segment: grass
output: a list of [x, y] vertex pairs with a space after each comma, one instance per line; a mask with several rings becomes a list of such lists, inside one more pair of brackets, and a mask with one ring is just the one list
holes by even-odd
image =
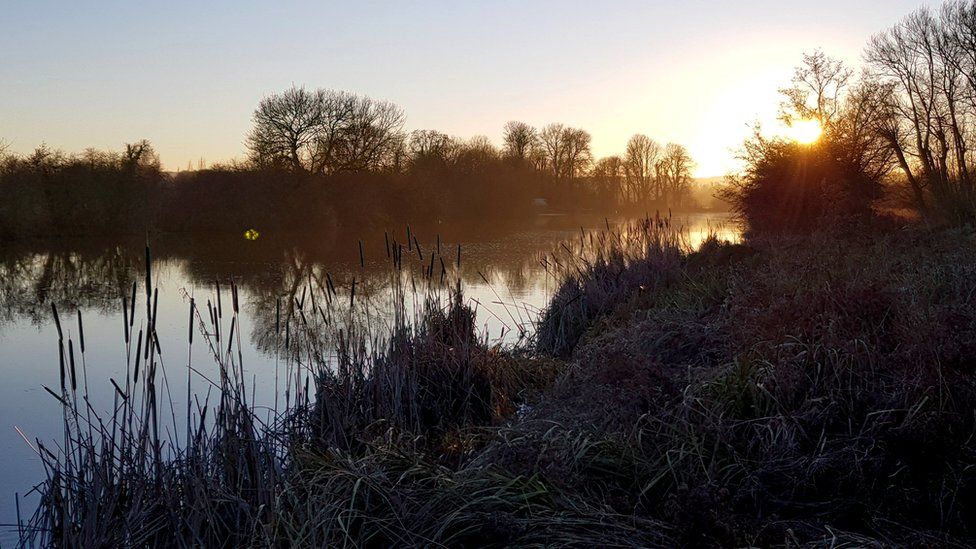
[[[824, 234], [742, 246], [709, 243], [684, 261], [683, 279], [663, 290], [636, 295], [590, 327], [573, 352], [573, 364], [553, 393], [547, 416], [559, 415], [572, 433], [583, 429], [623, 450], [611, 469], [630, 472], [619, 485], [620, 510], [649, 515], [674, 525], [683, 544], [761, 545], [818, 540], [829, 531], [846, 531], [877, 544], [969, 544], [974, 514], [974, 386], [971, 367], [976, 258], [970, 250], [974, 235], [968, 230], [929, 232], [915, 229], [869, 233], [859, 240]], [[574, 481], [573, 490], [584, 489], [591, 480], [585, 475]]]
[[[301, 346], [301, 353], [283, 352], [287, 402], [269, 422], [259, 419], [248, 401], [235, 349], [237, 307], [212, 299], [206, 311], [194, 308], [219, 371], [214, 402], [191, 409], [184, 440], [161, 438], [157, 427], [166, 413], [164, 371], [136, 334], [126, 339], [141, 367], [119, 386], [116, 412], [109, 418], [88, 417], [68, 340], [63, 387], [51, 391], [65, 409], [65, 436], [59, 452], [39, 448], [49, 471], [41, 507], [24, 529], [24, 543], [63, 545], [640, 546], [969, 546], [976, 540], [976, 394], [971, 359], [976, 349], [976, 232], [864, 226], [856, 239], [828, 232], [734, 245], [711, 240], [691, 251], [667, 220], [647, 220], [624, 228], [583, 235], [543, 260], [561, 284], [538, 324], [533, 348], [499, 349], [478, 336], [461, 289], [430, 268], [421, 280], [415, 315], [407, 314], [411, 284], [399, 283], [396, 320], [388, 335], [342, 321], [351, 296], [309, 294], [275, 326], [283, 345]], [[402, 263], [409, 254], [391, 253], [391, 276], [406, 281]], [[151, 293], [146, 294], [146, 328], [142, 341], [153, 341]], [[322, 330], [335, 331], [330, 338], [310, 337]]]

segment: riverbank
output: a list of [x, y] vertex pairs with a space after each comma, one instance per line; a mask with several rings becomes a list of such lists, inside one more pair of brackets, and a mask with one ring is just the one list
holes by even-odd
[[[236, 373], [234, 355], [218, 329], [203, 330], [221, 366], [216, 422], [195, 421], [189, 449], [177, 451], [153, 429], [156, 376], [152, 351], [133, 387], [119, 383], [119, 409], [142, 419], [105, 420], [91, 439], [78, 425], [70, 379], [57, 391], [68, 413], [65, 457], [47, 459], [50, 475], [40, 511], [26, 532], [73, 544], [247, 544], [467, 545], [733, 546], [819, 543], [967, 545], [976, 513], [976, 388], [971, 365], [976, 347], [976, 233], [969, 229], [929, 230], [916, 226], [863, 227], [851, 238], [838, 231], [736, 245], [710, 240], [691, 253], [666, 222], [648, 220], [623, 230], [586, 235], [543, 260], [561, 282], [531, 348], [501, 349], [479, 337], [466, 302], [457, 289], [443, 302], [430, 301], [415, 322], [398, 323], [384, 345], [368, 346], [361, 327], [341, 332], [333, 362], [314, 349], [289, 372], [292, 403], [273, 425], [263, 422], [247, 405], [246, 383]], [[295, 316], [275, 321], [282, 346], [297, 345], [313, 314], [335, 321], [332, 297], [303, 295]], [[236, 300], [224, 299], [224, 324], [237, 313]], [[216, 312], [202, 312], [204, 327], [220, 322]], [[434, 287], [443, 276], [439, 267], [424, 278]]]
[[[505, 454], [523, 452], [522, 463], [548, 462], [544, 468], [509, 469], [542, 477], [575, 493], [603, 494], [599, 500], [623, 515], [655, 518], [669, 525], [673, 541], [683, 545], [761, 546], [818, 543], [865, 545], [969, 545], [972, 541], [976, 496], [974, 432], [976, 325], [974, 232], [969, 229], [930, 231], [913, 226], [886, 226], [729, 246], [711, 242], [679, 262], [658, 253], [618, 271], [596, 269], [570, 284], [565, 303], [613, 294], [606, 289], [622, 284], [631, 286], [588, 321], [565, 371], [531, 421], [519, 422], [520, 439], [533, 441]], [[573, 325], [580, 308], [570, 314], [550, 315], [551, 326]], [[627, 276], [643, 271], [656, 274], [628, 283]]]

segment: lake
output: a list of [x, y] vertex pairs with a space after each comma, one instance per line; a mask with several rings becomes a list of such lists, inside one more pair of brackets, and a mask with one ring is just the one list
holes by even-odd
[[[159, 289], [156, 322], [166, 389], [164, 409], [174, 419], [163, 424], [179, 436], [181, 422], [185, 420], [188, 362], [198, 371], [190, 377], [194, 399], [205, 399], [209, 376], [216, 376], [213, 355], [199, 332], [192, 346], [188, 345], [190, 298], [201, 315], [210, 319], [208, 305], [215, 311], [232, 307], [231, 283], [236, 285], [240, 310], [236, 344], [256, 405], [272, 409], [281, 395], [281, 310], [292, 310], [287, 306], [326, 295], [331, 284], [338, 299], [348, 299], [378, 335], [390, 324], [390, 244], [401, 242], [410, 272], [460, 275], [466, 299], [476, 310], [478, 322], [490, 341], [511, 345], [531, 333], [534, 321], [555, 288], [542, 259], [565, 240], [578, 241], [585, 232], [601, 230], [614, 222], [601, 218], [541, 216], [532, 227], [421, 227], [396, 231], [308, 236], [260, 234], [253, 241], [241, 236], [161, 236], [150, 239], [153, 284]], [[37, 438], [53, 449], [62, 435], [62, 408], [44, 388], [58, 389], [60, 382], [58, 332], [51, 306], [57, 306], [66, 347], [69, 337], [80, 368], [78, 384], [88, 384], [92, 410], [101, 414], [111, 410], [114, 392], [110, 379], [123, 385], [127, 379], [124, 300], [129, 301], [136, 282], [136, 314], [130, 339], [145, 325], [145, 239], [82, 239], [67, 241], [18, 244], [0, 248], [0, 395], [0, 524], [6, 525], [0, 535], [0, 545], [16, 541], [16, 494], [20, 494], [21, 515], [26, 520], [36, 504], [36, 495], [26, 495], [45, 475], [40, 460], [31, 445]], [[695, 246], [712, 232], [725, 239], [738, 239], [738, 233], [725, 214], [677, 214], [672, 222], [685, 228], [689, 245]], [[83, 322], [84, 354], [78, 320], [79, 310]], [[407, 284], [416, 284], [416, 278], [406, 275]]]

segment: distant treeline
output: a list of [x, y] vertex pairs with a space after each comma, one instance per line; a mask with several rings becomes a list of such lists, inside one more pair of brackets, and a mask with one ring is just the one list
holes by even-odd
[[462, 140], [434, 130], [403, 131], [404, 113], [394, 105], [342, 92], [293, 88], [262, 100], [255, 112], [246, 160], [173, 174], [162, 172], [158, 156], [147, 140], [126, 145], [123, 152], [86, 151], [71, 155], [42, 146], [29, 155], [0, 154], [0, 239], [102, 234], [142, 234], [148, 231], [179, 232], [230, 232], [253, 228], [269, 230], [303, 230], [336, 227], [372, 227], [394, 223], [460, 221], [474, 218], [504, 222], [529, 219], [539, 212], [653, 213], [656, 209], [695, 210], [710, 206], [712, 190], [704, 189], [695, 197], [691, 175], [694, 165], [686, 149], [673, 143], [663, 147], [645, 135], [631, 137], [624, 155], [594, 160], [588, 132], [554, 123], [538, 130], [522, 122], [507, 123], [501, 149], [482, 136]]

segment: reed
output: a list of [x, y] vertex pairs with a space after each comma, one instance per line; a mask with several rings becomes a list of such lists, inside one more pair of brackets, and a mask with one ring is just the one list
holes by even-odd
[[682, 257], [690, 250], [680, 227], [674, 226], [670, 217], [645, 218], [611, 230], [608, 221], [606, 230], [587, 236], [581, 228], [578, 246], [565, 243], [550, 256], [543, 258], [543, 263], [558, 286], [538, 324], [536, 334], [536, 346], [539, 351], [561, 357], [569, 356], [588, 327], [599, 317], [612, 311], [638, 291], [652, 291], [671, 282], [680, 274]]
[[[261, 418], [248, 392], [240, 345], [240, 300], [237, 285], [215, 283], [205, 310], [196, 305], [201, 296], [189, 297], [186, 416], [178, 423], [156, 327], [159, 290], [153, 285], [151, 256], [147, 247], [144, 306], [136, 309], [136, 286], [121, 302], [124, 317], [122, 337], [127, 363], [124, 384], [111, 379], [116, 401], [107, 418], [94, 413], [88, 403], [88, 384], [77, 375], [74, 340], [65, 333], [56, 305], [51, 311], [59, 334], [61, 382], [59, 390], [47, 389], [64, 411], [64, 437], [56, 451], [37, 441], [47, 475], [39, 490], [42, 495], [39, 508], [22, 530], [23, 545], [81, 546], [266, 545], [287, 542], [289, 533], [279, 528], [309, 503], [295, 498], [309, 488], [298, 483], [321, 455], [339, 453], [349, 459], [366, 459], [372, 448], [386, 440], [402, 440], [434, 452], [445, 451], [465, 430], [493, 425], [510, 416], [528, 388], [546, 384], [538, 371], [518, 369], [517, 362], [476, 336], [473, 310], [466, 304], [460, 282], [445, 288], [446, 267], [438, 274], [425, 261], [440, 255], [436, 249], [423, 256], [415, 233], [418, 268], [405, 269], [403, 254], [389, 258], [395, 313], [385, 330], [368, 313], [372, 297], [369, 287], [358, 288], [355, 276], [347, 287], [349, 300], [336, 299], [342, 289], [327, 273], [324, 287], [309, 284], [295, 301], [276, 311], [275, 331], [279, 335], [285, 405]], [[207, 347], [215, 368], [215, 375], [189, 360], [194, 343]], [[83, 341], [79, 348], [82, 366], [85, 352]], [[79, 337], [85, 333], [79, 312]]]

